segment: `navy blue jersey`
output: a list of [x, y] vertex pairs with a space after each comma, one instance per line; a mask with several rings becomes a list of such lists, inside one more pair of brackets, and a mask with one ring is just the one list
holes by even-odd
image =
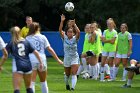
[[26, 72], [33, 70], [32, 69], [31, 63], [29, 59], [29, 53], [32, 53], [34, 50], [34, 48], [30, 45], [28, 41], [24, 40], [21, 41], [16, 44], [13, 44], [12, 40], [9, 44], [8, 42], [8, 46], [7, 44], [6, 48], [9, 54], [10, 53], [11, 53], [16, 62], [17, 71], [21, 71]]

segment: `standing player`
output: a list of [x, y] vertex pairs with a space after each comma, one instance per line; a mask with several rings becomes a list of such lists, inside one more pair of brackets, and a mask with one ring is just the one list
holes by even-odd
[[117, 52], [116, 57], [116, 62], [114, 72], [114, 76], [115, 78], [118, 71], [118, 69], [120, 62], [122, 62], [124, 69], [123, 70], [123, 74], [122, 81], [126, 81], [127, 70], [126, 72], [125, 68], [127, 67], [128, 61], [128, 57], [130, 57], [130, 55], [132, 52], [132, 37], [130, 33], [128, 32], [128, 28], [126, 23], [122, 23], [124, 24], [121, 24], [120, 29], [121, 31], [118, 35], [118, 40], [116, 54]]
[[[90, 29], [90, 25], [92, 24], [86, 24], [85, 29], [85, 38], [83, 47], [83, 51], [82, 54], [88, 51], [90, 47], [89, 46], [90, 43], [89, 42]], [[89, 72], [89, 69], [88, 58], [84, 59], [86, 58], [82, 58], [82, 60], [86, 60], [87, 61], [82, 61], [82, 62], [79, 67], [77, 72], [77, 76], [79, 76], [82, 71], [85, 71], [82, 73], [87, 72]]]
[[26, 16], [26, 26], [24, 26], [21, 30], [21, 37], [25, 38], [27, 35], [29, 31], [29, 25], [33, 22], [32, 17], [28, 16]]
[[7, 59], [8, 55], [8, 54], [5, 48], [6, 45], [0, 35], [0, 50], [2, 50], [3, 55], [1, 60], [0, 63], [0, 70], [2, 70], [1, 66], [2, 66], [5, 60]]
[[108, 29], [104, 31], [102, 39], [103, 44], [104, 43], [103, 47], [102, 58], [101, 69], [101, 73], [104, 73], [104, 66], [107, 59], [107, 57], [109, 57], [108, 62], [109, 60], [110, 72], [110, 76], [111, 80], [114, 80], [113, 75], [113, 67], [114, 63], [113, 65], [113, 60], [115, 56], [116, 47], [117, 43], [117, 31], [115, 29], [116, 26], [114, 20], [111, 18], [110, 17], [107, 21], [107, 25]]
[[89, 38], [89, 44], [90, 42], [89, 46], [89, 50], [87, 51], [81, 55], [82, 61], [87, 61], [82, 59], [85, 59], [83, 58], [90, 57], [90, 61], [89, 62], [91, 66], [90, 69], [90, 74], [92, 75], [89, 75], [93, 77], [91, 78], [97, 80], [98, 76], [98, 66], [97, 62], [98, 64], [98, 59], [99, 55], [101, 52], [101, 45], [100, 36], [97, 32], [96, 30], [97, 28], [97, 24], [95, 23], [91, 23], [90, 28], [91, 32]]
[[[75, 20], [71, 21], [72, 26], [71, 28], [67, 28], [66, 32], [65, 32], [62, 30], [64, 21], [65, 19], [65, 17], [62, 13], [61, 17], [61, 21], [60, 23], [59, 30], [60, 34], [63, 40], [64, 46], [64, 66], [65, 72], [66, 76], [65, 74], [66, 89], [69, 90], [70, 90], [69, 81], [70, 74], [72, 73], [72, 86], [71, 90], [74, 90], [75, 88], [75, 87], [77, 80], [77, 76], [76, 76], [78, 68], [79, 60], [79, 56], [77, 52], [77, 43], [80, 36], [80, 31], [76, 24], [75, 25]], [[74, 34], [74, 30], [76, 31]]]
[[29, 32], [27, 37], [26, 38], [27, 42], [28, 40], [29, 42], [32, 46], [34, 48], [39, 52], [39, 56], [40, 56], [43, 63], [43, 71], [41, 72], [39, 72], [39, 62], [36, 57], [33, 53], [28, 56], [30, 56], [30, 60], [32, 64], [33, 71], [32, 76], [32, 86], [34, 93], [35, 93], [35, 81], [38, 73], [40, 80], [42, 89], [42, 93], [48, 93], [48, 88], [46, 80], [47, 74], [47, 69], [46, 71], [47, 67], [46, 60], [45, 50], [47, 49], [51, 54], [58, 62], [59, 64], [63, 64], [63, 62], [59, 59], [54, 51], [51, 47], [47, 39], [44, 35], [40, 34], [40, 28], [39, 23], [34, 22], [30, 24], [29, 28]]
[[[20, 36], [20, 28], [16, 26], [10, 29], [12, 36], [12, 40], [6, 47], [7, 51], [12, 54], [13, 58], [13, 64], [12, 62], [13, 68], [13, 81], [14, 89], [14, 93], [20, 93], [20, 87], [22, 79], [23, 78], [24, 80], [27, 93], [33, 93], [31, 86], [31, 80], [32, 68], [31, 63], [29, 59], [29, 53], [34, 53], [39, 61], [40, 62], [40, 66], [39, 67], [41, 72], [43, 66], [42, 62], [37, 51], [32, 47], [31, 46], [26, 40], [21, 37]], [[4, 60], [3, 62], [0, 64], [3, 64]]]

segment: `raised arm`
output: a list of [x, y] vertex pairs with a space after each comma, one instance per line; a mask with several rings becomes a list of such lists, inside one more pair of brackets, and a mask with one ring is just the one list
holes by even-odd
[[75, 22], [75, 18], [74, 20], [74, 27], [76, 31], [76, 39], [78, 40], [80, 37], [80, 31], [78, 27]]
[[65, 19], [65, 17], [62, 13], [61, 17], [61, 21], [59, 27], [59, 31], [62, 38], [64, 38], [64, 31], [62, 30]]

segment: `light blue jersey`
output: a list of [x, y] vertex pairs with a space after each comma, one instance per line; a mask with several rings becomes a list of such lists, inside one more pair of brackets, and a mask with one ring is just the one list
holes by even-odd
[[64, 44], [64, 55], [67, 56], [73, 56], [78, 55], [77, 48], [77, 41], [75, 36], [74, 35], [72, 39], [68, 39], [67, 35], [64, 35], [64, 42], [63, 40]]
[[[31, 35], [26, 37], [26, 40], [30, 41], [29, 42], [32, 46], [32, 47], [38, 51], [40, 56], [42, 60], [42, 61], [46, 63], [46, 57], [45, 52], [46, 48], [50, 46], [50, 45], [47, 38], [43, 35], [41, 34], [34, 34], [36, 35]], [[32, 63], [34, 62], [35, 63], [39, 63], [38, 59], [36, 57], [32, 52], [29, 56], [30, 56], [30, 59]]]
[[74, 35], [72, 39], [68, 39], [67, 35], [64, 35], [64, 40], [63, 38], [64, 46], [64, 67], [69, 67], [74, 64], [79, 64], [79, 56], [77, 50], [77, 41], [75, 36]]

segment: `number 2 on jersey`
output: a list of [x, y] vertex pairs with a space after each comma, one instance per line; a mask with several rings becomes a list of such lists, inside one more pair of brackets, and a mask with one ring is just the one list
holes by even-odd
[[18, 49], [18, 54], [21, 56], [25, 56], [25, 48], [24, 44], [20, 43], [17, 45]]

